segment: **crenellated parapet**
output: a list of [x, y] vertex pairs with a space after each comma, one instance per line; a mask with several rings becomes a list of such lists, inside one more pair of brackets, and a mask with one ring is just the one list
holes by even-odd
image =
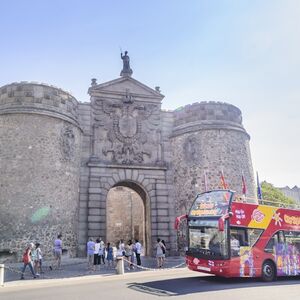
[[242, 124], [242, 114], [240, 110], [236, 107], [230, 104], [222, 102], [217, 102], [211, 101], [207, 102], [205, 101], [203, 102], [199, 102], [184, 106], [174, 111], [174, 124], [173, 135], [178, 135], [186, 133], [206, 129], [222, 129], [237, 130], [243, 132], [248, 135], [245, 130]]
[[0, 88], [0, 114], [23, 113], [27, 113], [47, 115], [53, 117], [59, 118], [79, 126], [78, 119], [78, 101], [69, 93], [57, 87], [42, 83], [30, 82], [21, 82], [17, 83], [11, 83]]

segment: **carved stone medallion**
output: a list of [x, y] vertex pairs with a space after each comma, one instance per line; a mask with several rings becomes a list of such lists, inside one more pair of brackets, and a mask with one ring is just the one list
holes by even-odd
[[71, 126], [66, 126], [65, 128], [64, 126], [61, 132], [60, 141], [62, 157], [62, 160], [66, 161], [70, 161], [74, 156], [75, 152], [75, 137], [74, 132]]

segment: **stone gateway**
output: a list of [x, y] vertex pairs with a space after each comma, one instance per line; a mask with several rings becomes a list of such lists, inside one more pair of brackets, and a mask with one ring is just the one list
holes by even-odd
[[246, 180], [248, 196], [255, 196], [254, 179], [249, 144], [249, 136], [243, 127], [241, 111], [233, 105], [219, 102], [202, 102], [182, 107], [174, 111], [163, 111], [161, 105], [164, 97], [158, 88], [152, 89], [131, 77], [132, 71], [128, 65], [129, 69], [123, 68], [120, 78], [99, 85], [94, 78], [89, 89], [90, 103], [81, 103], [68, 93], [58, 88], [44, 84], [25, 82], [8, 84], [0, 88], [0, 256], [13, 254], [18, 261], [26, 243], [33, 242], [41, 243], [45, 255], [51, 255], [54, 240], [58, 233], [62, 233], [63, 249], [71, 256], [84, 256], [87, 239], [100, 237], [115, 245], [119, 239], [137, 238], [142, 242], [145, 254], [152, 255], [157, 237], [166, 241], [168, 251], [171, 255], [178, 253], [178, 238], [174, 226], [175, 216], [186, 213], [196, 194], [205, 190], [204, 172], [206, 174], [208, 189], [220, 188], [220, 171], [222, 170], [231, 189], [241, 193], [242, 187], [242, 172]]

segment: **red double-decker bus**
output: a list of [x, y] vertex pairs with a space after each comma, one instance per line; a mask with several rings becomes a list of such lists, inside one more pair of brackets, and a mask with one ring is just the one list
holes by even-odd
[[209, 273], [224, 277], [260, 277], [265, 281], [272, 281], [278, 276], [287, 276], [300, 275], [300, 210], [253, 203], [246, 203], [239, 198], [230, 190], [216, 190], [198, 194], [187, 216], [187, 235], [188, 245], [186, 253], [186, 262], [189, 269], [202, 272]]

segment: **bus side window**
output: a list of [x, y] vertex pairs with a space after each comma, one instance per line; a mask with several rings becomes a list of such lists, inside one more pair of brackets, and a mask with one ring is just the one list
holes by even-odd
[[247, 244], [244, 246], [248, 246], [253, 247], [261, 235], [263, 231], [264, 230], [260, 229], [250, 228], [251, 229], [247, 229]]
[[266, 252], [272, 253], [274, 250], [275, 245], [278, 243], [278, 235], [276, 232], [270, 239], [267, 244], [264, 250]]
[[283, 231], [279, 231], [278, 234], [278, 243], [283, 244], [285, 243], [285, 237]]
[[294, 247], [296, 251], [298, 251], [300, 254], [300, 232], [285, 232], [285, 236], [287, 245]]
[[295, 246], [299, 254], [300, 254], [300, 232], [296, 232], [295, 235]]

